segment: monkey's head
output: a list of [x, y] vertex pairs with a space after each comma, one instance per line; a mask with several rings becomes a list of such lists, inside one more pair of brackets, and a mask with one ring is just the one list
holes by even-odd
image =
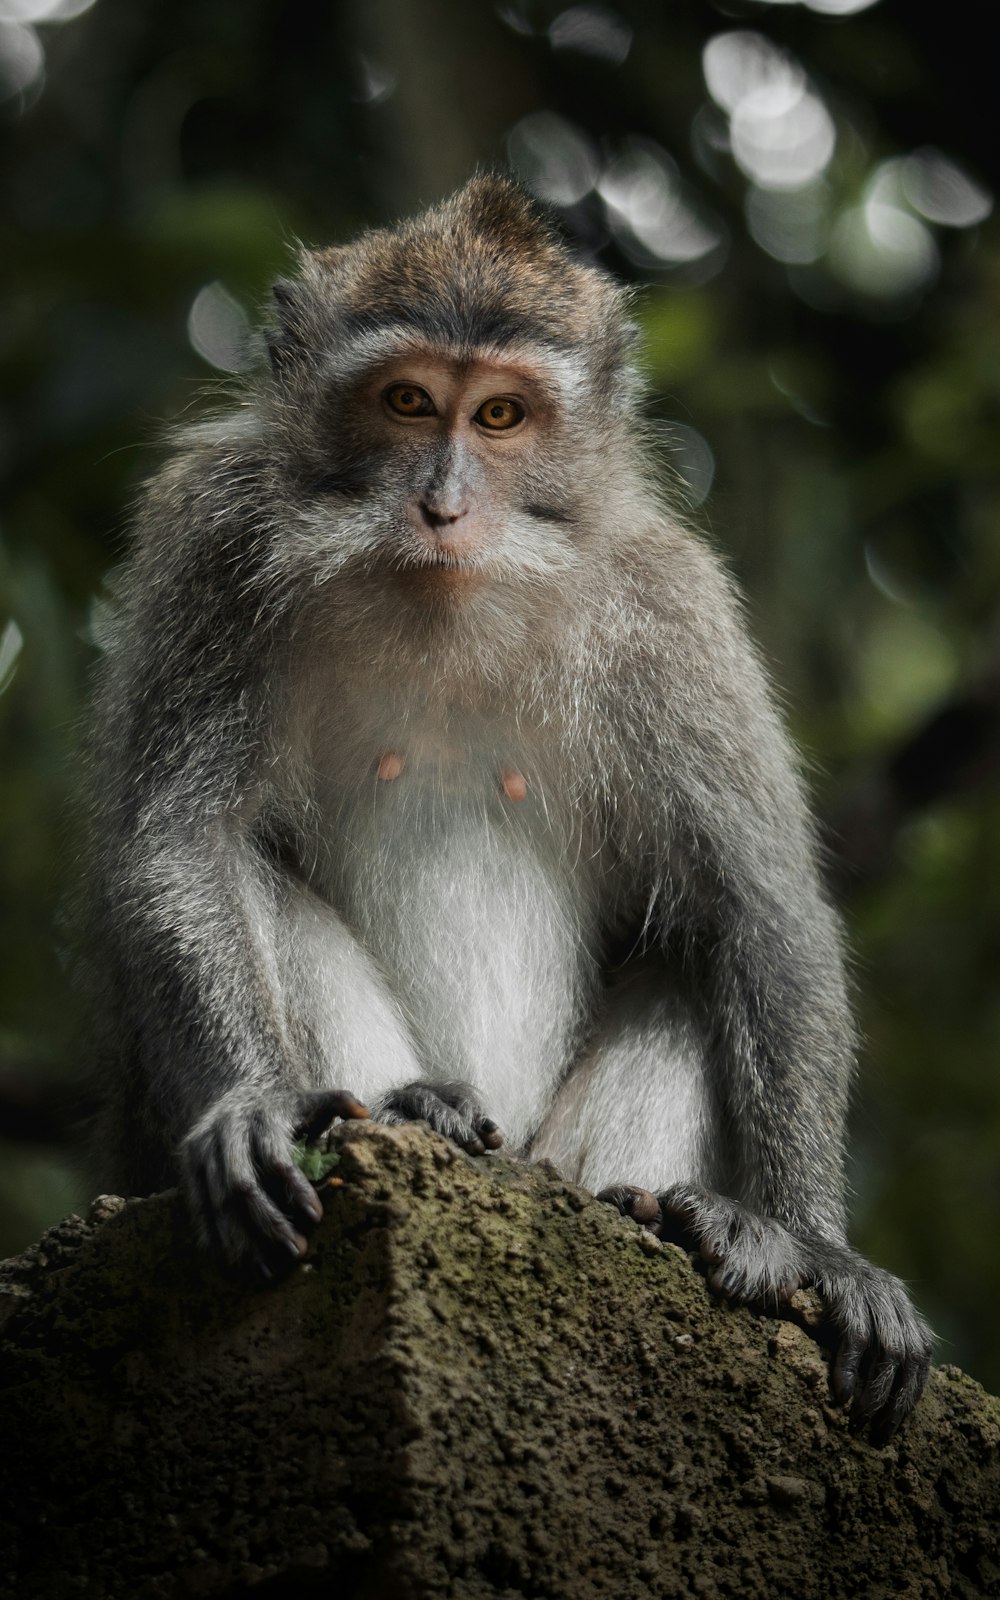
[[576, 259], [530, 197], [511, 178], [480, 175], [445, 203], [397, 227], [366, 232], [350, 245], [302, 254], [299, 278], [274, 286], [279, 326], [267, 336], [270, 366], [262, 398], [262, 418], [279, 478], [293, 496], [315, 552], [329, 530], [322, 565], [325, 576], [350, 564], [376, 566], [435, 593], [458, 593], [489, 578], [538, 577], [565, 564], [586, 532], [584, 511], [598, 493], [606, 505], [610, 464], [634, 458], [635, 403], [627, 293], [604, 274]]

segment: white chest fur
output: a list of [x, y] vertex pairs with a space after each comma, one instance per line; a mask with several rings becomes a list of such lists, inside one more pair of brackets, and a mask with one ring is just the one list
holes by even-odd
[[[560, 771], [566, 759], [552, 733], [502, 704], [476, 705], [420, 686], [377, 684], [368, 680], [324, 685], [298, 735], [300, 780], [308, 792], [311, 889], [348, 930], [382, 975], [421, 1073], [432, 1079], [460, 1078], [472, 1083], [513, 1146], [525, 1143], [577, 1048], [596, 982], [600, 861], [594, 831]], [[353, 1073], [349, 1086], [372, 1096], [399, 1079], [383, 1045], [383, 1062], [363, 1062]], [[336, 1002], [341, 1031], [349, 994]], [[322, 989], [329, 1002], [332, 971]]]

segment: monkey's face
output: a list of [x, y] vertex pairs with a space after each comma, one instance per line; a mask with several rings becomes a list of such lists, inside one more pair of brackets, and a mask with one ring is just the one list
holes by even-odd
[[364, 557], [376, 556], [406, 586], [419, 592], [458, 592], [526, 571], [537, 574], [564, 564], [571, 551], [579, 480], [569, 468], [578, 448], [571, 412], [573, 385], [555, 364], [497, 356], [451, 355], [413, 343], [374, 363], [334, 404], [333, 432], [351, 477], [349, 506], [337, 474], [319, 488], [333, 500], [338, 537], [350, 544], [352, 529], [363, 526]]
[[341, 573], [367, 576], [419, 600], [449, 596], [455, 603], [501, 584], [529, 583], [535, 589], [576, 565], [594, 519], [585, 516], [607, 483], [606, 447], [612, 422], [605, 416], [585, 363], [572, 353], [525, 340], [493, 347], [426, 338], [398, 325], [336, 338], [310, 372], [294, 375], [282, 392], [282, 449], [275, 462], [290, 482], [295, 504], [284, 528], [320, 583]]
[[551, 419], [544, 391], [529, 368], [479, 361], [461, 363], [426, 354], [392, 361], [365, 394], [388, 460], [401, 463], [407, 532], [414, 531], [414, 547], [443, 578], [464, 583], [477, 575], [476, 558], [502, 543], [505, 515], [517, 505], [517, 489]]
[[273, 373], [261, 399], [277, 484], [292, 490], [292, 515], [282, 519], [288, 569], [300, 556], [317, 583], [347, 570], [384, 581], [386, 573], [409, 594], [469, 596], [526, 580], [536, 589], [578, 563], [581, 546], [608, 524], [607, 503], [624, 519], [629, 511], [612, 475], [623, 481], [636, 427], [630, 354], [633, 335], [623, 292], [601, 273], [573, 259], [529, 197], [507, 179], [479, 177], [447, 203], [398, 229], [374, 230], [346, 246], [303, 254], [299, 279], [275, 286], [278, 326], [267, 335]]

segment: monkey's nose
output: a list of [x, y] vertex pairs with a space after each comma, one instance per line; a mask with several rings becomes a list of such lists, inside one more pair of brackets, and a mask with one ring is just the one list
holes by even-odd
[[438, 529], [452, 526], [467, 514], [468, 507], [464, 500], [444, 498], [424, 499], [419, 502], [419, 508], [422, 518], [431, 529]]

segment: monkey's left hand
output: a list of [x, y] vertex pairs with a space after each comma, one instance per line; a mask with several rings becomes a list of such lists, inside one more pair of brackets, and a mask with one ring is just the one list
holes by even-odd
[[472, 1087], [462, 1082], [432, 1083], [419, 1079], [388, 1093], [373, 1107], [373, 1119], [390, 1125], [417, 1121], [427, 1122], [434, 1130], [451, 1139], [471, 1155], [480, 1155], [500, 1147], [504, 1139], [495, 1122], [486, 1116]]
[[697, 1187], [677, 1184], [659, 1196], [635, 1186], [619, 1185], [601, 1192], [596, 1198], [611, 1203], [657, 1237], [695, 1249], [709, 1265], [708, 1282], [714, 1292], [743, 1301], [774, 1304], [787, 1299], [799, 1286], [814, 1285], [820, 1292], [839, 1339], [830, 1381], [836, 1402], [851, 1405], [851, 1430], [868, 1429], [872, 1445], [888, 1444], [918, 1400], [927, 1380], [932, 1350], [930, 1330], [912, 1305], [904, 1285], [889, 1273], [875, 1267], [847, 1245], [788, 1230], [774, 1218], [759, 1216], [734, 1200]]

